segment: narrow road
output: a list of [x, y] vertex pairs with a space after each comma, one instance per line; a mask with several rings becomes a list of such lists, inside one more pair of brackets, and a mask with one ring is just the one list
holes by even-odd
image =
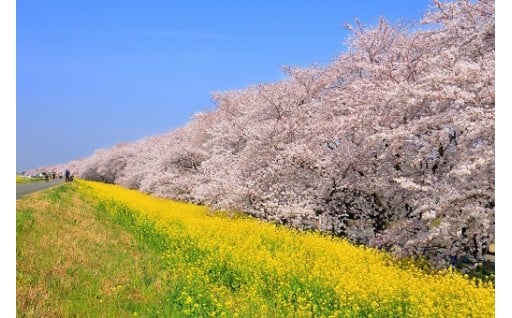
[[56, 186], [65, 182], [64, 179], [55, 179], [47, 182], [45, 181], [29, 183], [17, 183], [16, 186], [16, 199], [18, 199], [27, 194], [45, 189], [55, 186]]

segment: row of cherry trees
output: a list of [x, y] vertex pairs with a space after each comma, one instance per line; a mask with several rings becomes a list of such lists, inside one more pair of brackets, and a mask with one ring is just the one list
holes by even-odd
[[302, 228], [319, 229], [348, 237], [357, 242], [390, 250], [397, 254], [426, 256], [438, 265], [444, 265], [458, 256], [475, 263], [480, 260], [494, 238], [495, 47], [494, 0], [473, 1], [461, 0], [449, 3], [436, 1], [424, 17], [422, 28], [403, 22], [391, 24], [382, 17], [374, 27], [368, 28], [356, 21], [347, 40], [348, 50], [326, 67], [285, 67], [287, 78], [283, 81], [252, 86], [242, 90], [213, 93], [216, 110], [196, 114], [185, 127], [164, 134], [98, 151], [89, 157], [52, 168], [68, 168], [81, 178], [110, 182], [160, 196], [207, 204], [218, 208], [242, 210], [258, 217]]

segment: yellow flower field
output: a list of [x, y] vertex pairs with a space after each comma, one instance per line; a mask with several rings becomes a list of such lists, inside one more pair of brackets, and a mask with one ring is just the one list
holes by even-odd
[[208, 207], [177, 202], [158, 198], [114, 185], [78, 180], [80, 191], [89, 197], [93, 198], [115, 213], [123, 210], [136, 211], [137, 221], [154, 223], [155, 228], [165, 234], [168, 247], [163, 258], [170, 270], [164, 279], [175, 286], [174, 293], [169, 296], [169, 303], [180, 311], [180, 316], [197, 317], [477, 317], [493, 317], [495, 293], [493, 286], [472, 280], [450, 270], [434, 275], [425, 273], [411, 266], [407, 268], [393, 264], [392, 259], [388, 254], [374, 249], [354, 246], [342, 239], [327, 236], [312, 232], [302, 232], [244, 217], [230, 217], [225, 214], [212, 212]]

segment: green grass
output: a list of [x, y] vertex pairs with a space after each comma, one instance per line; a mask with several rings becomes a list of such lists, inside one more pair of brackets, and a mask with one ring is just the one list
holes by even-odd
[[17, 201], [16, 228], [16, 260], [17, 266], [16, 287], [17, 317], [125, 317], [137, 315], [153, 317], [172, 317], [171, 312], [165, 310], [167, 301], [177, 288], [167, 280], [168, 272], [163, 261], [161, 251], [167, 248], [167, 238], [156, 230], [150, 222], [137, 223], [131, 211], [119, 206], [99, 206], [94, 202], [87, 202], [72, 190], [73, 184], [66, 184], [59, 187], [26, 197]]
[[29, 177], [18, 175], [16, 177], [16, 183], [28, 183], [44, 181], [44, 177]]

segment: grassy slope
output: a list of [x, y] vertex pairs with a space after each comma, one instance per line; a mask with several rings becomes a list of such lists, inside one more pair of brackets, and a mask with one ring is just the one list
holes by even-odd
[[58, 188], [29, 196], [17, 202], [16, 232], [17, 272], [17, 316], [24, 317], [126, 317], [152, 306], [159, 306], [165, 299], [167, 292], [162, 286], [161, 278], [165, 275], [159, 252], [137, 239], [111, 216], [94, 205], [83, 200], [69, 183]]

